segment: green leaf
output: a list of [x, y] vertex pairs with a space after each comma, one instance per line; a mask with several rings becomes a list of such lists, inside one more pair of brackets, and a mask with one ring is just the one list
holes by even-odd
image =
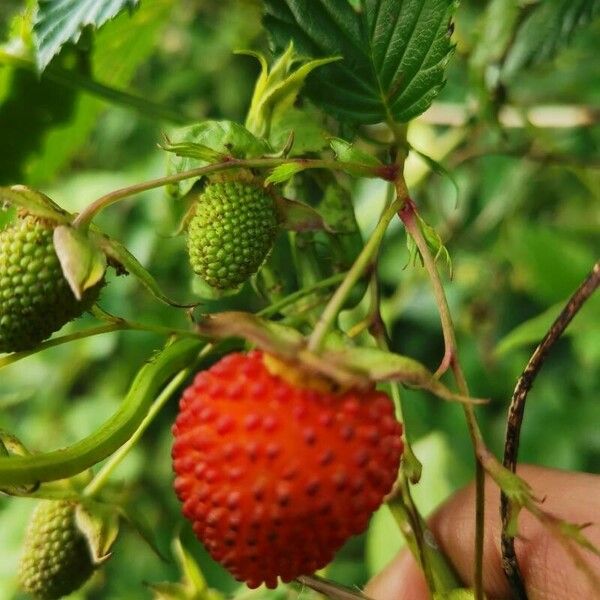
[[[76, 104], [77, 92], [67, 88], [44, 76], [40, 78], [35, 74], [33, 62], [0, 49], [0, 72], [6, 79], [6, 93], [0, 97], [0, 128], [4, 139], [10, 140], [9, 146], [0, 151], [0, 183], [12, 183], [26, 178], [31, 183], [36, 183], [25, 163], [45, 144], [47, 133], [54, 128], [68, 125], [73, 117]], [[63, 53], [56, 62], [65, 64], [69, 58], [74, 62], [65, 71], [68, 75], [74, 71], [79, 73], [84, 69], [82, 57], [73, 53]], [[10, 39], [7, 48], [20, 47], [23, 41], [21, 37]]]
[[539, 4], [523, 22], [518, 30], [513, 44], [506, 58], [503, 69], [503, 76], [508, 79], [524, 67], [540, 63], [549, 60], [563, 47], [568, 44], [577, 30], [588, 25], [596, 18], [600, 16], [600, 0], [546, 0]]
[[481, 18], [476, 44], [470, 58], [470, 67], [481, 73], [492, 64], [501, 60], [511, 40], [520, 13], [519, 0], [490, 0]]
[[101, 281], [105, 274], [107, 263], [105, 254], [97, 247], [89, 235], [69, 225], [62, 225], [55, 228], [53, 234], [54, 247], [58, 257], [64, 275], [77, 299], [81, 300], [84, 292]]
[[319, 152], [327, 147], [327, 132], [322, 121], [322, 113], [312, 107], [292, 108], [281, 115], [276, 115], [272, 122], [269, 140], [273, 148], [277, 149], [285, 147], [290, 135], [293, 134], [293, 144], [288, 156], [302, 156], [308, 153], [315, 153]]
[[345, 0], [265, 0], [266, 9], [265, 24], [278, 48], [284, 48], [292, 39], [301, 53], [314, 57], [342, 55], [343, 60], [323, 67], [311, 74], [306, 83], [307, 94], [317, 104], [343, 120], [365, 124], [386, 121], [406, 122], [424, 112], [444, 85], [445, 69], [452, 50], [450, 21], [457, 4], [454, 0], [364, 0], [358, 10]]
[[38, 9], [34, 26], [37, 53], [36, 60], [39, 71], [42, 72], [52, 59], [67, 42], [77, 43], [85, 27], [99, 28], [126, 8], [131, 10], [138, 4], [139, 0], [38, 0]]
[[[176, 140], [173, 144], [169, 143], [164, 149], [175, 154], [169, 158], [168, 173], [179, 173], [188, 169], [220, 160], [227, 155], [236, 158], [256, 158], [271, 153], [272, 149], [268, 142], [257, 137], [242, 125], [229, 120], [208, 120], [192, 126], [178, 129], [173, 135]], [[184, 196], [199, 178], [192, 178], [175, 185], [171, 192], [178, 196]]]
[[[11, 38], [5, 52], [0, 51], [0, 63], [8, 56], [10, 68], [0, 70], [0, 79], [4, 71], [9, 72], [10, 94], [4, 98], [0, 90], [0, 130], [6, 138], [11, 139], [10, 150], [3, 152], [0, 162], [0, 182], [10, 183], [27, 178], [29, 184], [40, 185], [53, 179], [56, 172], [66, 165], [74, 154], [86, 141], [92, 129], [97, 126], [99, 114], [108, 106], [106, 100], [89, 93], [77, 94], [78, 80], [83, 77], [93, 84], [97, 81], [116, 89], [126, 89], [141, 62], [155, 49], [157, 37], [169, 21], [168, 16], [176, 0], [145, 0], [140, 7], [131, 17], [124, 12], [97, 31], [92, 55], [71, 51], [62, 53], [39, 78], [31, 71], [35, 66], [32, 60], [27, 59], [22, 67], [16, 66], [14, 49], [27, 44], [28, 29], [22, 25], [20, 35]], [[62, 79], [70, 80], [71, 86], [49, 79], [57, 71]], [[93, 63], [93, 73], [90, 73], [89, 62]], [[78, 77], [70, 79], [72, 70]], [[69, 61], [78, 63], [74, 67]]]
[[510, 262], [514, 284], [520, 291], [525, 292], [546, 306], [563, 301], [572, 294], [586, 276], [597, 258], [594, 248], [581, 236], [575, 235], [559, 225], [552, 225], [531, 220], [513, 222], [511, 227], [507, 229], [502, 241], [502, 253]]
[[160, 148], [166, 151], [174, 154], [178, 157], [185, 158], [189, 158], [207, 163], [222, 161], [227, 156], [204, 145], [193, 142], [188, 142], [172, 143], [168, 137], [165, 137], [165, 141], [159, 144]]
[[352, 200], [349, 193], [338, 185], [332, 184], [327, 187], [319, 206], [319, 212], [323, 217], [329, 229], [338, 233], [349, 234], [356, 234], [359, 230]]
[[111, 549], [119, 533], [119, 513], [112, 507], [88, 500], [83, 504], [77, 505], [75, 513], [75, 520], [78, 527], [84, 535], [88, 543], [91, 553], [92, 560], [95, 565], [99, 565], [105, 562], [111, 556]]
[[279, 223], [282, 228], [293, 231], [307, 231], [324, 230], [328, 228], [319, 212], [307, 204], [294, 200], [278, 197], [276, 201], [276, 207]]
[[503, 338], [499, 342], [496, 347], [496, 354], [500, 356], [526, 345], [539, 343], [562, 309], [562, 304], [556, 304], [540, 314], [520, 324]]
[[[532, 318], [525, 321], [517, 326], [500, 340], [497, 345], [495, 351], [498, 356], [505, 355], [514, 350], [539, 343], [550, 328], [552, 324], [566, 304], [567, 298]], [[585, 304], [578, 313], [573, 321], [564, 332], [563, 336], [575, 335], [594, 331], [594, 325], [600, 321], [600, 297], [592, 297]]]

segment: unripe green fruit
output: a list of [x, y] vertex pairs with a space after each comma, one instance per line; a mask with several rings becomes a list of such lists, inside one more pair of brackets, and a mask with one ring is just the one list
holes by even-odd
[[27, 214], [0, 232], [0, 353], [32, 349], [68, 322], [79, 316], [93, 305], [98, 297], [102, 283], [96, 285], [85, 292], [81, 301], [77, 300], [63, 274], [53, 243], [53, 224]]
[[24, 590], [38, 600], [53, 600], [69, 594], [83, 585], [93, 572], [94, 568], [87, 541], [77, 526], [75, 520], [76, 504], [64, 501], [42, 501], [33, 512], [25, 537], [19, 568], [19, 579]]
[[211, 183], [207, 185], [197, 199], [194, 216], [190, 222], [188, 232], [188, 250], [193, 270], [209, 284], [216, 288], [225, 289], [234, 287], [242, 283], [258, 270], [273, 245], [277, 230], [277, 221], [273, 197], [261, 186], [250, 182], [227, 181], [222, 183]]

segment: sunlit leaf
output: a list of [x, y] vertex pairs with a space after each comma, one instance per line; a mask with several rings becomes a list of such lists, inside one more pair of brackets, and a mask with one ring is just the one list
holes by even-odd
[[365, 0], [356, 9], [346, 0], [267, 0], [265, 23], [279, 49], [283, 49], [292, 39], [300, 52], [312, 57], [341, 56], [342, 60], [318, 69], [307, 80], [306, 91], [315, 103], [342, 119], [359, 123], [374, 123], [384, 121], [408, 121], [427, 109], [444, 84], [445, 69], [452, 49], [450, 21], [457, 4], [454, 0]]
[[131, 10], [138, 4], [139, 0], [38, 0], [38, 10], [34, 26], [36, 40], [38, 69], [42, 72], [66, 42], [76, 43], [86, 27], [98, 28], [125, 9]]

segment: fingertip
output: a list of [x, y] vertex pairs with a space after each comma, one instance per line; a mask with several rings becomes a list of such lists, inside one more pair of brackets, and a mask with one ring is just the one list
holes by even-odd
[[413, 556], [408, 551], [404, 551], [394, 559], [376, 576], [367, 584], [364, 591], [366, 595], [374, 600], [428, 600], [429, 594], [425, 579]]

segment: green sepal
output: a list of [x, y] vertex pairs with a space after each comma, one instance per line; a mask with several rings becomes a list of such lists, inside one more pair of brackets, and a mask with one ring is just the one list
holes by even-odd
[[265, 180], [265, 184], [279, 184], [287, 181], [297, 174], [310, 167], [304, 163], [295, 161], [294, 162], [284, 163], [274, 168]]
[[53, 238], [54, 247], [64, 275], [77, 300], [81, 301], [85, 291], [100, 282], [104, 277], [107, 265], [106, 256], [98, 247], [93, 236], [88, 233], [68, 225], [59, 225], [54, 229]]
[[233, 287], [224, 289], [217, 288], [212, 286], [200, 276], [195, 273], [191, 281], [192, 292], [202, 301], [216, 301], [234, 296], [240, 293], [244, 286], [245, 282]]
[[[246, 122], [246, 128], [259, 137], [270, 138], [273, 123], [277, 121], [284, 121], [286, 113], [292, 109], [301, 88], [309, 74], [319, 67], [340, 60], [340, 57], [329, 57], [310, 60], [303, 59], [295, 51], [291, 41], [287, 48], [279, 58], [275, 61], [270, 70], [266, 59], [261, 53], [250, 51], [241, 51], [237, 53], [253, 56], [260, 62], [261, 72], [256, 84]], [[299, 68], [294, 67], [300, 62]]]
[[[176, 174], [193, 168], [224, 161], [228, 157], [241, 159], [256, 158], [271, 154], [273, 150], [267, 141], [256, 136], [243, 126], [235, 122], [226, 120], [207, 120], [192, 126], [181, 128], [175, 131], [172, 136], [176, 141], [167, 140], [160, 146], [170, 154], [167, 169], [169, 174]], [[197, 176], [172, 185], [169, 190], [172, 195], [178, 198], [184, 196], [188, 193], [199, 178]]]
[[223, 339], [234, 337], [242, 338], [264, 350], [281, 356], [285, 358], [294, 358], [296, 351], [303, 345], [303, 336], [294, 329], [259, 317], [250, 313], [239, 311], [226, 311], [224, 312], [207, 315], [195, 325], [198, 333], [210, 338]]
[[159, 285], [154, 278], [139, 262], [127, 248], [115, 240], [106, 236], [99, 238], [99, 244], [106, 255], [119, 266], [122, 271], [129, 273], [135, 276], [146, 289], [158, 300], [170, 306], [181, 308], [194, 308], [198, 303], [180, 303], [171, 299], [162, 292]]
[[[428, 246], [433, 253], [436, 262], [442, 257], [448, 268], [450, 278], [452, 278], [453, 272], [452, 261], [449, 253], [441, 238], [435, 228], [431, 226], [419, 215], [415, 213], [418, 225]], [[407, 235], [407, 247], [409, 254], [408, 264], [415, 264], [418, 259], [423, 264], [422, 256], [412, 236]]]
[[173, 143], [166, 135], [164, 139], [159, 145], [162, 150], [169, 152], [180, 158], [188, 158], [196, 160], [202, 163], [212, 163], [222, 161], [228, 156], [205, 145], [196, 142], [186, 141]]
[[408, 386], [426, 390], [445, 400], [471, 403], [480, 401], [452, 392], [438, 380], [430, 370], [414, 359], [384, 350], [368, 347], [356, 347], [350, 346], [346, 343], [340, 344], [336, 342], [332, 347], [330, 343], [334, 336], [329, 336], [327, 343], [331, 349], [326, 349], [322, 354], [323, 360], [341, 368], [360, 372], [372, 382], [396, 381]]
[[118, 536], [119, 530], [119, 514], [114, 507], [89, 500], [85, 500], [75, 508], [75, 523], [84, 536], [88, 544], [93, 564], [98, 567], [111, 557], [111, 549]]
[[[374, 156], [355, 147], [355, 145], [340, 138], [333, 138], [329, 140], [330, 146], [334, 152], [344, 171], [352, 176], [361, 177], [382, 177], [387, 180], [393, 177], [386, 172], [391, 168], [385, 165]], [[391, 171], [396, 170], [392, 165]]]
[[365, 165], [377, 167], [383, 164], [379, 159], [374, 156], [355, 147], [355, 145], [347, 141], [340, 138], [333, 137], [328, 141], [337, 158], [341, 162], [349, 162], [360, 163]]
[[8, 187], [0, 187], [0, 205], [5, 204], [17, 207], [32, 215], [60, 223], [70, 223], [72, 215], [65, 211], [46, 195], [38, 191], [23, 185], [15, 185]]
[[181, 576], [181, 582], [177, 583], [166, 582], [155, 584], [151, 584], [148, 586], [154, 594], [155, 600], [223, 600], [224, 596], [219, 591], [209, 588], [201, 569], [193, 557], [183, 546], [179, 537], [173, 539], [172, 550], [178, 565]]
[[343, 387], [369, 388], [374, 382], [394, 381], [416, 388], [424, 389], [445, 400], [470, 403], [482, 401], [453, 393], [443, 384], [423, 365], [414, 359], [376, 348], [351, 346], [342, 335], [331, 334], [327, 337], [325, 350], [317, 354], [307, 349], [307, 341], [296, 329], [267, 320], [247, 312], [228, 311], [205, 316], [196, 326], [198, 332], [210, 338], [223, 339], [234, 337], [242, 338], [267, 352], [300, 365], [310, 371], [327, 377]]

